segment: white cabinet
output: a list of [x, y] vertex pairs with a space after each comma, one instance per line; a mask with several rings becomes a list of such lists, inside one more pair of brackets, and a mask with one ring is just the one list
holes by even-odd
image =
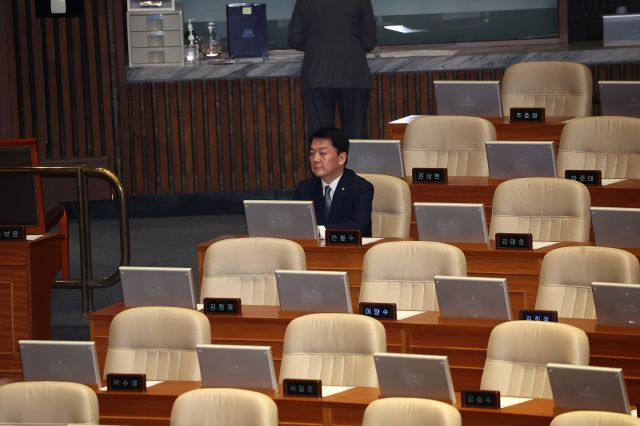
[[[184, 50], [182, 9], [162, 11], [156, 8], [140, 9], [131, 9], [127, 14], [128, 31], [129, 67], [154, 66], [163, 65], [167, 66], [176, 65], [184, 65]], [[130, 1], [130, 6], [139, 1]], [[166, 4], [171, 2], [162, 1]]]

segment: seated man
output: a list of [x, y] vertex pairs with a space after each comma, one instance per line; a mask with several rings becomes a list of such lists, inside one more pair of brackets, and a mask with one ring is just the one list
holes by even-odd
[[294, 200], [313, 200], [317, 223], [328, 228], [339, 229], [357, 229], [361, 231], [363, 237], [370, 237], [372, 224], [371, 220], [372, 206], [374, 191], [373, 185], [364, 179], [356, 175], [354, 171], [346, 168], [349, 145], [349, 140], [337, 128], [327, 127], [316, 130], [310, 137], [309, 159], [313, 177], [299, 183], [295, 189]]

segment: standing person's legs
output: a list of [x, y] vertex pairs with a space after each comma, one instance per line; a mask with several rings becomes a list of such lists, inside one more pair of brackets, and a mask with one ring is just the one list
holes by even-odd
[[335, 126], [334, 118], [335, 114], [336, 100], [335, 89], [327, 88], [312, 88], [304, 91], [303, 94], [304, 107], [307, 127], [307, 138], [316, 130], [322, 127]]
[[336, 89], [338, 92], [338, 103], [340, 111], [340, 115], [342, 132], [350, 139], [365, 139], [369, 137], [369, 133], [367, 127], [367, 118], [370, 89], [362, 89], [346, 88], [344, 89]]

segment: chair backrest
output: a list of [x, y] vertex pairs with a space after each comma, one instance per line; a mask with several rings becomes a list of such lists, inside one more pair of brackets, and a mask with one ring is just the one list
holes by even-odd
[[287, 378], [310, 379], [320, 379], [324, 385], [377, 387], [377, 381], [373, 353], [378, 352], [386, 352], [386, 331], [380, 322], [372, 318], [354, 314], [326, 313], [304, 315], [295, 319], [288, 324], [285, 333], [283, 354], [279, 378], [280, 382]]
[[372, 209], [372, 237], [394, 238], [408, 238], [411, 218], [411, 196], [409, 186], [405, 180], [392, 176], [376, 174], [358, 174], [371, 183], [374, 187], [374, 195]]
[[481, 380], [481, 389], [500, 391], [501, 395], [518, 397], [541, 398], [552, 398], [546, 366], [549, 362], [579, 365], [589, 365], [589, 341], [584, 331], [566, 324], [535, 321], [510, 321], [498, 325], [492, 330], [487, 347], [487, 356]]
[[375, 400], [368, 405], [365, 411], [362, 426], [385, 426], [394, 424], [398, 425], [409, 426], [437, 425], [440, 426], [459, 426], [462, 424], [460, 412], [453, 405], [442, 402], [428, 399], [418, 398], [398, 398], [394, 397]]
[[274, 270], [279, 269], [306, 270], [306, 260], [303, 248], [296, 242], [284, 239], [272, 238], [250, 237], [248, 238], [234, 238], [217, 241], [206, 250], [200, 298], [211, 297], [220, 297], [241, 298], [242, 304], [257, 305], [279, 305]]
[[202, 313], [191, 309], [172, 307], [138, 307], [125, 310], [116, 315], [111, 322], [109, 333], [109, 343], [104, 370], [105, 377], [108, 373], [145, 373], [147, 380], [200, 380], [200, 372], [196, 350], [196, 344], [211, 344], [211, 333], [209, 319]]
[[90, 387], [76, 383], [66, 382], [34, 381], [32, 382], [17, 382], [0, 386], [0, 424], [42, 424], [40, 425], [73, 423], [80, 424], [99, 424], [99, 409], [97, 395]]
[[438, 242], [416, 241], [397, 241], [377, 244], [367, 251], [363, 260], [362, 280], [359, 302], [375, 302], [396, 303], [397, 310], [425, 310], [434, 311], [438, 310], [438, 306], [433, 279], [434, 275], [467, 276], [466, 260], [463, 252], [455, 246]]
[[175, 400], [171, 413], [171, 426], [187, 426], [191, 425], [212, 426], [278, 426], [278, 411], [275, 402], [269, 397], [261, 393], [248, 390], [223, 388], [206, 388], [193, 390], [182, 394]]
[[539, 62], [523, 62], [512, 65], [506, 69], [503, 76], [501, 89], [503, 110], [504, 116], [509, 116], [511, 107], [545, 107], [545, 116], [570, 117], [590, 116], [592, 108], [592, 88], [593, 84], [591, 72], [585, 65], [573, 62], [553, 61], [541, 61]]
[[586, 186], [578, 182], [566, 179], [552, 178], [519, 178], [503, 182], [495, 189], [492, 206], [492, 214], [489, 233], [491, 239], [495, 239], [495, 233], [499, 232], [532, 233], [534, 240], [548, 241], [568, 241], [585, 242], [589, 241], [590, 220], [590, 195]]
[[414, 167], [448, 168], [448, 176], [488, 176], [488, 167], [485, 146], [486, 140], [496, 140], [496, 132], [492, 123], [482, 118], [462, 116], [427, 116], [416, 119], [407, 125], [403, 140], [403, 153], [406, 175], [410, 176]]
[[578, 425], [583, 426], [640, 426], [640, 418], [632, 416], [628, 414], [619, 413], [604, 411], [572, 411], [556, 416], [551, 422], [550, 426], [574, 426]]
[[559, 248], [548, 252], [543, 259], [540, 272], [539, 283], [535, 308], [543, 310], [554, 310], [558, 312], [559, 317], [582, 318], [596, 318], [596, 314], [591, 286], [591, 282], [640, 283], [640, 263], [635, 255], [624, 250], [606, 247], [586, 246], [576, 246]]
[[609, 116], [577, 118], [569, 121], [564, 126], [561, 137], [557, 160], [559, 177], [564, 177], [565, 170], [595, 169], [601, 170], [603, 178], [640, 178], [640, 126], [640, 118]]

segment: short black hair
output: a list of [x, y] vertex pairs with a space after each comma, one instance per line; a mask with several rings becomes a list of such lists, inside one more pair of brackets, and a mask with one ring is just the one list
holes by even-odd
[[338, 129], [334, 127], [323, 127], [318, 129], [312, 133], [309, 139], [309, 146], [314, 139], [328, 139], [337, 150], [338, 154], [344, 152], [348, 154], [349, 148], [349, 139]]

